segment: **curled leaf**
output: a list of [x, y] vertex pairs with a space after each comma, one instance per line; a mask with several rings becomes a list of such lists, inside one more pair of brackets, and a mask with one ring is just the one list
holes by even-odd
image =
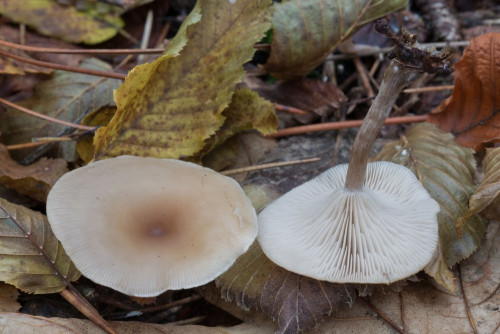
[[444, 131], [453, 133], [460, 144], [477, 150], [481, 148], [484, 143], [495, 141], [500, 141], [500, 135], [498, 129], [500, 125], [500, 61], [500, 33], [491, 33], [472, 39], [459, 62], [455, 66], [455, 82], [452, 95], [434, 110], [428, 117], [429, 122], [436, 124]]
[[305, 75], [322, 62], [337, 46], [341, 42], [364, 24], [406, 6], [407, 0], [339, 0], [335, 1], [313, 0], [291, 0], [276, 3], [272, 22], [273, 26], [273, 37], [271, 47], [271, 54], [265, 66], [268, 71], [279, 79], [287, 80]]
[[28, 209], [22, 206], [13, 204], [0, 198], [0, 280], [9, 283], [26, 292], [33, 293], [54, 293], [64, 290], [68, 282], [76, 280], [80, 275], [61, 245], [54, 235], [46, 218], [43, 214]]
[[485, 157], [483, 161], [483, 168], [485, 175], [481, 185], [479, 186], [471, 197], [469, 203], [469, 209], [460, 222], [462, 222], [477, 213], [482, 213], [487, 219], [497, 219], [500, 215], [500, 147], [492, 149], [488, 149]]
[[[441, 210], [438, 214], [439, 232], [439, 242], [445, 266], [438, 264], [430, 264], [430, 266], [438, 266], [442, 271], [433, 271], [437, 276], [450, 277], [447, 268], [468, 257], [475, 251], [480, 244], [485, 232], [486, 226], [485, 222], [476, 215], [472, 216], [464, 222], [463, 235], [459, 236], [456, 230], [457, 220], [467, 211], [467, 202], [475, 188], [473, 180], [475, 169], [475, 162], [472, 149], [463, 147], [455, 143], [452, 135], [441, 131], [435, 126], [428, 123], [415, 125], [402, 140], [388, 143], [374, 159], [390, 161], [401, 164], [411, 169], [429, 193], [441, 205]], [[444, 284], [449, 288], [449, 284]]]
[[176, 158], [193, 156], [202, 150], [206, 141], [222, 126], [224, 119], [222, 112], [230, 102], [236, 83], [240, 81], [244, 73], [242, 65], [251, 58], [254, 52], [253, 46], [263, 35], [269, 26], [270, 0], [203, 1], [198, 2], [174, 39], [168, 46], [164, 55], [152, 63], [136, 67], [128, 76], [124, 84], [116, 92], [117, 112], [108, 125], [98, 130], [94, 142], [96, 160], [126, 154], [162, 158]]

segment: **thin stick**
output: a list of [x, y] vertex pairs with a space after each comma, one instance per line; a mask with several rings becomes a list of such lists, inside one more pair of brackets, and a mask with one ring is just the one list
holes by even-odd
[[452, 90], [454, 87], [454, 85], [445, 85], [443, 86], [431, 86], [427, 87], [411, 88], [405, 89], [404, 88], [403, 93], [419, 93], [430, 92], [448, 90]]
[[162, 311], [175, 307], [188, 304], [189, 303], [202, 299], [202, 297], [198, 295], [194, 295], [178, 300], [177, 300], [167, 304], [154, 306], [141, 309], [137, 310], [142, 313], [142, 314], [155, 312]]
[[87, 126], [73, 123], [57, 119], [34, 111], [18, 105], [11, 102], [2, 98], [0, 98], [0, 103], [1, 103], [13, 108], [39, 118], [55, 123], [87, 131], [91, 131], [95, 130], [95, 127]]
[[[144, 29], [141, 41], [140, 49], [147, 49], [149, 43], [153, 21], [153, 11], [150, 9], [147, 14], [146, 20], [144, 25]], [[144, 55], [139, 55], [137, 60], [137, 64], [139, 65], [143, 63], [145, 58]]]
[[321, 160], [321, 158], [308, 158], [310, 159], [297, 160], [282, 162], [277, 162], [257, 165], [240, 168], [233, 169], [225, 171], [223, 171], [220, 173], [227, 176], [231, 175], [243, 173], [252, 171], [265, 169], [270, 168], [280, 167], [306, 163], [316, 162]]
[[464, 289], [462, 276], [461, 267], [459, 263], [457, 266], [459, 274], [460, 287], [464, 302], [468, 318], [472, 328], [474, 334], [478, 334], [477, 328], [476, 328], [474, 320], [471, 313], [470, 308], [466, 294]]
[[[266, 136], [267, 137], [274, 138], [293, 135], [302, 134], [310, 132], [326, 131], [333, 130], [352, 128], [361, 127], [363, 120], [351, 120], [349, 121], [331, 122], [301, 126], [285, 128], [285, 129], [278, 130], [274, 133]], [[416, 116], [412, 116], [390, 117], [385, 120], [384, 125], [405, 124], [410, 123], [423, 122], [427, 120], [427, 115], [420, 115]]]
[[382, 312], [372, 304], [371, 303], [368, 298], [360, 298], [360, 300], [374, 312], [378, 315], [399, 333], [402, 334], [407, 334], [400, 327]]
[[67, 288], [59, 293], [60, 295], [76, 308], [89, 319], [107, 332], [111, 334], [116, 334], [116, 332], [100, 315], [97, 311], [76, 289], [71, 289]]
[[275, 105], [275, 109], [278, 111], [281, 111], [296, 114], [302, 115], [306, 115], [309, 114], [309, 113], [303, 110], [293, 107], [276, 103]]
[[91, 75], [111, 78], [124, 80], [126, 76], [125, 74], [110, 72], [86, 69], [58, 64], [30, 59], [11, 54], [0, 49], [0, 55], [20, 61], [26, 63], [42, 67], [49, 68], [66, 71], [80, 73]]
[[37, 147], [52, 143], [54, 142], [39, 141], [37, 142], [33, 142], [17, 144], [9, 145], [5, 146], [5, 148], [9, 151], [23, 149]]
[[205, 316], [199, 316], [195, 317], [168, 323], [166, 324], [178, 326], [185, 325], [194, 324], [199, 322], [205, 319], [207, 317]]
[[375, 94], [370, 84], [370, 81], [367, 75], [367, 72], [359, 57], [355, 57], [353, 60], [357, 71], [359, 74], [364, 88], [366, 92], [368, 97], [373, 97], [376, 95]]
[[39, 47], [33, 46], [23, 45], [6, 41], [0, 40], [0, 45], [3, 46], [28, 52], [44, 53], [61, 54], [96, 54], [100, 55], [105, 54], [113, 54], [117, 55], [126, 54], [160, 54], [165, 50], [161, 48], [141, 49], [74, 49], [52, 48]]

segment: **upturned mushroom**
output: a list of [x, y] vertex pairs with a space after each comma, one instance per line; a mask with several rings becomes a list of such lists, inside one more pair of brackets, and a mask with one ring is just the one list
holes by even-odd
[[[437, 214], [441, 207], [433, 200], [412, 172], [404, 166], [387, 162], [376, 162], [368, 164], [368, 156], [373, 144], [399, 93], [418, 74], [412, 58], [412, 66], [406, 66], [407, 59], [398, 59], [392, 61], [386, 72], [378, 94], [367, 115], [355, 139], [349, 163], [331, 168], [316, 178], [294, 189], [272, 203], [259, 214], [259, 227], [258, 240], [264, 252], [273, 262], [295, 273], [321, 280], [343, 283], [389, 283], [408, 277], [424, 268], [431, 259], [436, 249], [438, 241], [438, 229]], [[408, 47], [404, 55], [424, 56], [423, 51], [400, 43], [399, 47]]]
[[145, 297], [156, 296], [169, 289], [179, 289], [195, 287], [211, 281], [229, 268], [240, 254], [245, 252], [254, 240], [257, 233], [257, 223], [255, 211], [245, 194], [236, 181], [206, 168], [191, 163], [175, 160], [123, 156], [95, 162], [66, 174], [56, 183], [49, 194], [47, 204], [47, 215], [53, 231], [78, 269], [88, 278], [95, 282], [132, 296]]

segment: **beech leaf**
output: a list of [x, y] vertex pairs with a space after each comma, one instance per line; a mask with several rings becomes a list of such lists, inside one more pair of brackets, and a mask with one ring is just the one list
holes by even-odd
[[353, 288], [343, 284], [337, 284], [320, 281], [290, 272], [276, 265], [265, 256], [257, 242], [255, 242], [246, 253], [242, 255], [230, 269], [216, 280], [217, 287], [221, 287], [223, 298], [228, 301], [235, 300], [238, 306], [246, 310], [254, 307], [261, 311], [278, 324], [281, 333], [295, 333], [312, 329], [324, 320], [324, 316], [328, 316], [343, 303], [353, 304], [355, 297], [355, 292]]
[[68, 170], [66, 161], [62, 159], [51, 159], [43, 158], [31, 165], [27, 166], [23, 166], [11, 159], [9, 154], [3, 145], [0, 144], [0, 183], [19, 192], [44, 203], [52, 185]]
[[429, 122], [436, 124], [444, 131], [453, 133], [459, 144], [479, 150], [485, 142], [500, 142], [500, 134], [498, 130], [500, 123], [500, 35], [499, 32], [482, 35], [471, 40], [460, 61], [455, 64], [455, 79], [454, 88], [451, 96], [441, 103], [428, 117]]
[[58, 38], [69, 42], [76, 43], [98, 44], [107, 40], [114, 36], [123, 25], [122, 20], [117, 16], [110, 13], [105, 15], [100, 11], [94, 9], [85, 12], [77, 10], [77, 8], [72, 6], [64, 6], [59, 4], [53, 0], [38, 0], [34, 1], [0, 1], [0, 13], [5, 16], [18, 23], [23, 23], [33, 28], [42, 34]]
[[498, 219], [500, 216], [500, 147], [488, 149], [483, 160], [483, 169], [485, 176], [480, 186], [479, 186], [471, 197], [469, 203], [469, 209], [462, 219], [467, 219], [476, 213], [482, 213], [482, 215], [489, 219]]
[[242, 65], [251, 58], [254, 52], [253, 44], [259, 41], [269, 27], [270, 0], [211, 1], [200, 0], [181, 27], [177, 35], [168, 46], [163, 56], [152, 63], [139, 66], [133, 69], [115, 95], [117, 111], [110, 123], [97, 131], [94, 142], [96, 160], [125, 154], [161, 158], [177, 158], [193, 156], [203, 149], [206, 141], [222, 126], [224, 119], [222, 112], [229, 104], [236, 84], [242, 79], [244, 73]]
[[313, 0], [290, 0], [276, 3], [272, 22], [273, 28], [273, 37], [271, 47], [271, 54], [265, 66], [268, 72], [280, 79], [286, 80], [305, 75], [317, 66], [345, 39], [366, 23], [383, 16], [393, 11], [405, 8], [408, 0], [339, 0], [335, 1]]
[[[84, 74], [61, 71], [54, 71], [53, 77], [49, 80], [43, 82], [36, 86], [34, 96], [17, 104], [41, 113], [67, 121], [76, 122], [87, 113], [104, 105], [114, 105], [113, 96], [113, 90], [121, 84], [121, 80], [101, 78]], [[14, 144], [30, 142], [33, 137], [57, 136], [61, 131], [65, 130], [66, 126], [53, 123], [34, 117], [13, 109], [9, 109], [6, 115], [2, 117], [0, 124], [0, 131], [5, 140], [5, 144]], [[95, 58], [89, 58], [82, 61], [81, 66], [83, 68], [107, 71], [112, 70], [109, 65]], [[60, 143], [63, 159], [70, 161], [75, 160], [74, 153], [74, 143]]]
[[0, 280], [13, 285], [22, 290], [29, 293], [54, 293], [64, 290], [68, 282], [78, 279], [80, 274], [65, 252], [61, 244], [56, 238], [51, 229], [46, 217], [40, 213], [12, 203], [0, 198]]
[[[475, 188], [473, 179], [475, 171], [475, 162], [472, 149], [463, 147], [455, 143], [451, 134], [443, 132], [433, 125], [428, 123], [423, 123], [412, 127], [406, 136], [401, 140], [391, 142], [385, 145], [381, 152], [375, 156], [373, 160], [383, 160], [395, 162], [405, 166], [412, 170], [428, 192], [441, 205], [441, 210], [438, 214], [439, 232], [439, 243], [446, 266], [431, 263], [430, 266], [437, 265], [446, 271], [446, 267], [450, 267], [462, 260], [468, 258], [480, 245], [486, 229], [486, 223], [477, 215], [472, 216], [464, 222], [462, 237], [458, 235], [456, 229], [457, 220], [466, 212], [468, 200]], [[448, 277], [450, 273], [442, 272], [437, 274]]]

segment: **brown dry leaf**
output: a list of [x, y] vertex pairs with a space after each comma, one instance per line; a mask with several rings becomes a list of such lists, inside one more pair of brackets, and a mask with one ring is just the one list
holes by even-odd
[[[374, 159], [390, 161], [406, 166], [414, 173], [429, 193], [441, 205], [441, 210], [438, 214], [440, 247], [446, 266], [438, 265], [443, 270], [470, 256], [481, 243], [486, 227], [485, 222], [476, 215], [472, 216], [464, 222], [463, 236], [457, 235], [456, 222], [467, 211], [467, 203], [475, 188], [474, 180], [475, 166], [475, 161], [472, 150], [456, 144], [451, 134], [443, 132], [433, 125], [428, 123], [423, 123], [412, 127], [406, 136], [401, 140], [388, 143]], [[442, 273], [442, 275], [432, 276], [437, 279], [441, 277], [450, 277], [449, 273]], [[444, 280], [440, 283], [452, 289]]]
[[40, 213], [12, 203], [0, 198], [0, 280], [13, 285], [26, 292], [33, 293], [54, 293], [64, 290], [68, 282], [78, 279], [80, 274], [65, 252], [61, 244], [56, 238], [51, 229], [46, 217]]
[[433, 123], [439, 125], [444, 132], [452, 132], [456, 137], [456, 142], [479, 151], [484, 143], [500, 141], [500, 133], [498, 129], [500, 125], [500, 33], [490, 33], [471, 40], [470, 44], [466, 49], [461, 59], [455, 66], [455, 83], [452, 95], [447, 99], [430, 114], [428, 120]]
[[21, 306], [17, 301], [19, 294], [18, 290], [13, 286], [8, 284], [0, 283], [0, 312], [18, 312]]
[[347, 101], [346, 97], [340, 89], [335, 85], [329, 82], [324, 82], [320, 80], [315, 80], [303, 78], [285, 82], [281, 82], [271, 85], [260, 85], [256, 90], [260, 95], [274, 102], [308, 111], [311, 114], [305, 115], [296, 115], [293, 117], [302, 123], [307, 124], [320, 117], [324, 119], [330, 115], [335, 110], [339, 108], [341, 104]]
[[[77, 319], [47, 318], [16, 313], [10, 313], [2, 312], [0, 315], [0, 333], [5, 334], [34, 333], [41, 334], [105, 334], [107, 333], [88, 320]], [[166, 324], [155, 324], [131, 321], [129, 322], [121, 321], [109, 321], [110, 325], [115, 329], [117, 333], [124, 334], [150, 333], [161, 334], [258, 334], [269, 333], [269, 324], [259, 325], [243, 324], [232, 327], [209, 327], [194, 325], [177, 326]]]
[[68, 171], [66, 161], [62, 159], [51, 159], [43, 158], [31, 165], [27, 166], [23, 166], [11, 159], [9, 154], [5, 147], [0, 144], [0, 184], [4, 184], [8, 187], [13, 189], [20, 193], [40, 201], [45, 202], [47, 196], [52, 186], [62, 175]]
[[500, 147], [492, 149], [488, 149], [485, 157], [483, 161], [484, 178], [480, 186], [476, 190], [469, 200], [469, 209], [460, 222], [461, 223], [463, 219], [466, 219], [476, 213], [482, 213], [482, 215], [489, 219], [497, 219], [500, 215]]
[[266, 314], [278, 324], [281, 333], [295, 333], [305, 330], [309, 330], [315, 327], [324, 320], [324, 315], [329, 315], [337, 309], [341, 303], [353, 304], [355, 297], [354, 289], [346, 285], [319, 281], [290, 272], [276, 265], [265, 256], [257, 242], [255, 242], [247, 252], [239, 258], [230, 269], [216, 280], [217, 285], [221, 288], [223, 298], [228, 301], [235, 300], [238, 306], [246, 310], [256, 308]]

